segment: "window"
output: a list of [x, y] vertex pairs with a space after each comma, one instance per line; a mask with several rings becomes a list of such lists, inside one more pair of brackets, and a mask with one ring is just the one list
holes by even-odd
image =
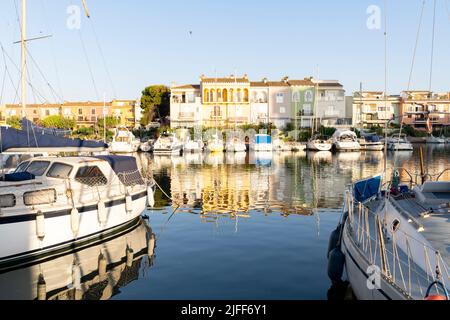
[[92, 109], [91, 110], [91, 114], [94, 115], [96, 114], [96, 109], [94, 108]]
[[310, 90], [309, 90], [305, 92], [305, 102], [313, 102], [313, 92]]
[[285, 112], [286, 114], [286, 108], [284, 107], [280, 107], [280, 113], [284, 114]]
[[72, 166], [60, 163], [54, 163], [50, 168], [47, 174], [48, 177], [62, 179], [68, 178], [73, 168]]
[[83, 167], [79, 169], [76, 175], [75, 180], [80, 183], [93, 187], [94, 186], [99, 186], [106, 185], [107, 183], [107, 179], [103, 174], [101, 170], [96, 166], [86, 166], [88, 167]]
[[190, 103], [194, 103], [195, 101], [195, 95], [193, 93], [189, 93], [187, 96], [187, 102]]
[[46, 116], [50, 116], [50, 110], [46, 109], [48, 110], [45, 110], [45, 114]]
[[293, 95], [292, 99], [294, 103], [295, 102], [300, 102], [300, 93], [298, 92], [294, 92]]
[[78, 114], [81, 115], [83, 114], [83, 111], [80, 107], [78, 110]]
[[4, 195], [0, 195], [0, 208], [7, 208], [14, 207], [16, 204], [16, 199], [14, 194], [8, 194]]
[[312, 115], [312, 108], [310, 104], [304, 104], [303, 107], [304, 115], [309, 116], [307, 115]]
[[57, 202], [56, 201], [56, 190], [54, 189], [49, 189], [47, 190], [41, 190], [28, 192], [24, 193], [23, 198], [24, 203], [26, 206], [41, 205], [49, 204]]
[[44, 174], [48, 167], [50, 163], [49, 161], [34, 161], [27, 167], [26, 172], [30, 173], [36, 176], [41, 176]]
[[29, 161], [27, 161], [22, 163], [16, 168], [15, 172], [17, 173], [24, 172], [25, 172], [26, 167], [29, 165]]
[[278, 103], [279, 104], [284, 103], [284, 94], [282, 93], [277, 93], [276, 98], [276, 103]]

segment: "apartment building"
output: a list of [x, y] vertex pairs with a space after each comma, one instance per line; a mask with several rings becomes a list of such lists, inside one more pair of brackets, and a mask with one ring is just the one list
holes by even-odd
[[426, 124], [428, 117], [429, 117], [434, 128], [440, 128], [450, 125], [450, 92], [442, 93], [436, 93], [428, 91], [403, 91], [401, 95], [400, 116], [404, 124], [410, 125], [416, 129], [421, 130], [426, 130]]
[[[135, 113], [135, 109], [138, 103], [134, 100], [114, 100], [110, 102], [94, 102], [90, 101], [76, 102], [65, 101], [64, 103], [56, 104], [27, 104], [25, 113], [27, 118], [33, 122], [37, 122], [50, 116], [59, 115], [69, 118], [74, 119], [76, 123], [76, 128], [87, 127], [94, 127], [101, 118], [105, 115], [114, 117], [118, 119], [120, 124], [132, 128], [136, 126]], [[0, 110], [0, 117], [6, 125], [7, 118], [14, 117], [22, 117], [22, 106], [18, 104], [6, 104]]]
[[386, 122], [392, 120], [392, 123], [399, 123], [399, 116], [401, 100], [400, 95], [390, 95], [385, 98], [384, 91], [361, 91], [353, 93], [353, 124], [358, 127], [369, 128], [376, 126], [385, 126]]

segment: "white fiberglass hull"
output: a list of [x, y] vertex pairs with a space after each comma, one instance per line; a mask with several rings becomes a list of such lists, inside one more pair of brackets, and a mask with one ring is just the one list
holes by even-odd
[[370, 144], [361, 144], [361, 150], [366, 151], [382, 151], [384, 149], [384, 145], [382, 144], [378, 144], [376, 143], [372, 144], [368, 143]]
[[307, 145], [307, 150], [314, 151], [330, 151], [332, 148], [332, 144], [330, 143], [311, 142], [310, 142]]
[[359, 143], [357, 142], [337, 142], [334, 144], [336, 151], [360, 151], [361, 149], [361, 147]]
[[348, 234], [347, 222], [343, 231], [341, 250], [345, 257], [345, 267], [348, 280], [354, 293], [358, 300], [406, 300], [407, 298], [401, 291], [401, 290], [381, 275], [379, 288], [371, 289], [368, 284], [368, 280], [370, 276], [368, 272], [371, 265], [365, 257], [360, 252], [356, 245]]
[[390, 145], [389, 143], [388, 149], [392, 151], [413, 151], [413, 146], [409, 143], [391, 143]]
[[262, 143], [258, 144], [254, 144], [252, 147], [253, 150], [259, 152], [265, 152], [272, 151], [273, 149], [272, 144], [265, 143]]
[[[147, 191], [143, 189], [131, 195], [132, 199], [131, 205], [127, 207], [125, 197], [119, 197], [105, 202], [106, 221], [102, 225], [99, 221], [99, 214], [96, 203], [87, 204], [77, 207], [79, 214], [79, 228], [76, 235], [72, 230], [72, 224], [71, 207], [53, 207], [43, 210], [44, 217], [43, 221], [38, 221], [35, 211], [17, 215], [0, 216], [0, 234], [3, 243], [9, 242], [0, 248], [0, 267], [20, 263], [24, 260], [34, 259], [48, 255], [55, 251], [64, 252], [71, 249], [78, 242], [85, 241], [111, 231], [139, 217], [146, 207], [147, 201]], [[44, 238], [37, 237], [38, 225], [44, 233]]]
[[111, 153], [132, 153], [137, 151], [139, 146], [138, 145], [120, 142], [112, 142], [109, 149]]
[[207, 149], [210, 152], [223, 152], [224, 150], [223, 142], [221, 141], [214, 141], [209, 143], [208, 142]]
[[229, 143], [228, 145], [227, 143], [226, 150], [228, 152], [246, 152], [246, 145], [243, 143]]

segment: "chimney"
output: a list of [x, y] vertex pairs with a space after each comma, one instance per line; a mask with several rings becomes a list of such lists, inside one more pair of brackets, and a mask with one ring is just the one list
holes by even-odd
[[289, 78], [290, 77], [286, 76], [285, 77], [284, 76], [282, 80], [284, 83], [288, 83]]
[[262, 80], [263, 82], [263, 83], [267, 84], [268, 80], [265, 76]]

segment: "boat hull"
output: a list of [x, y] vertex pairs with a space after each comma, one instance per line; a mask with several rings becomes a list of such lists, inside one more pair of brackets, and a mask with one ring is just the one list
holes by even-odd
[[314, 151], [330, 151], [332, 148], [332, 144], [326, 143], [317, 143], [311, 142], [307, 144], [307, 150]]
[[147, 204], [147, 190], [142, 190], [131, 195], [132, 199], [130, 211], [127, 211], [126, 198], [122, 197], [105, 203], [106, 221], [102, 225], [99, 221], [99, 214], [96, 203], [77, 207], [79, 214], [79, 228], [77, 234], [72, 231], [71, 208], [63, 208], [59, 209], [53, 208], [42, 211], [44, 218], [44, 238], [38, 238], [37, 233], [38, 220], [35, 213], [30, 213], [12, 216], [6, 216], [0, 217], [0, 233], [3, 239], [15, 239], [10, 241], [8, 246], [1, 246], [0, 251], [0, 268], [11, 265], [15, 265], [31, 259], [41, 258], [57, 252], [65, 252], [73, 248], [78, 242], [85, 242], [111, 232], [115, 229], [125, 225], [139, 217], [145, 209]]
[[341, 246], [341, 250], [345, 257], [345, 268], [348, 280], [354, 293], [358, 300], [407, 300], [407, 296], [403, 294], [401, 290], [384, 277], [380, 276], [379, 288], [369, 288], [372, 279], [368, 272], [371, 265], [369, 262], [359, 250], [357, 246], [349, 235], [347, 222], [344, 227]]

